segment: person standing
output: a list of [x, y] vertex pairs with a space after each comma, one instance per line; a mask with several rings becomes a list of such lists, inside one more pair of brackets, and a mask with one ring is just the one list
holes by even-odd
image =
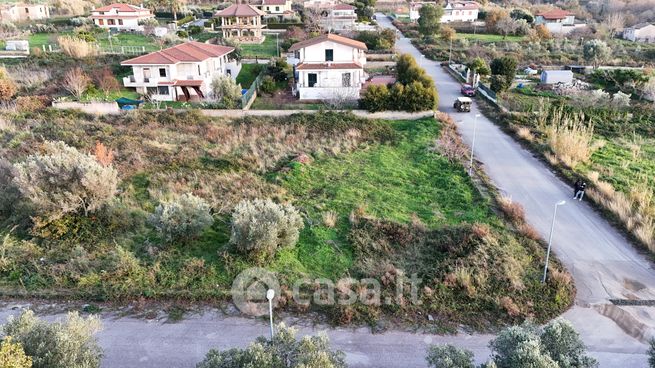
[[586, 182], [582, 181], [579, 186], [577, 191], [574, 197], [574, 199], [579, 199], [577, 200], [582, 201], [586, 188], [587, 185]]
[[573, 199], [576, 199], [576, 197], [582, 183], [582, 180], [579, 178], [575, 181], [574, 186], [574, 195]]

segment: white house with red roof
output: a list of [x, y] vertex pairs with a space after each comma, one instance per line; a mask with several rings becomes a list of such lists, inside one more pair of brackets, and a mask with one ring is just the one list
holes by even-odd
[[122, 66], [131, 66], [133, 72], [131, 76], [123, 78], [124, 87], [135, 88], [138, 93], [148, 96], [153, 100], [168, 101], [203, 99], [210, 95], [210, 86], [213, 79], [218, 76], [230, 75], [234, 78], [238, 75], [240, 67], [238, 63], [230, 61], [227, 56], [235, 49], [232, 47], [209, 44], [191, 41], [165, 49], [120, 62]]
[[328, 31], [334, 31], [338, 32], [355, 30], [357, 26], [356, 22], [357, 20], [357, 16], [355, 12], [355, 7], [348, 4], [340, 3], [331, 7], [327, 10], [327, 14], [321, 17], [319, 22], [322, 28]]
[[122, 3], [116, 3], [98, 8], [92, 10], [90, 17], [95, 25], [102, 28], [106, 28], [124, 31], [130, 30], [135, 31], [139, 31], [144, 28], [138, 24], [140, 21], [150, 18], [154, 18], [154, 16], [149, 9], [133, 5]]
[[575, 15], [571, 12], [557, 8], [552, 9], [536, 14], [534, 24], [537, 25], [544, 25], [552, 34], [566, 34], [580, 27], [585, 27], [585, 24], [575, 22]]
[[366, 53], [367, 48], [364, 43], [334, 34], [325, 34], [320, 36], [294, 44], [288, 49], [294, 56], [288, 60], [294, 65], [294, 75], [295, 83], [294, 92], [302, 100], [358, 99], [362, 85], [367, 78], [364, 68], [366, 61]]
[[267, 14], [263, 16], [266, 19], [275, 18], [281, 21], [285, 19], [291, 19], [296, 18], [296, 13], [292, 9], [292, 0], [255, 0], [250, 4]]
[[249, 4], [233, 4], [227, 8], [216, 13], [214, 17], [218, 18], [222, 21], [220, 27], [222, 31], [223, 38], [233, 39], [241, 43], [260, 43], [264, 41], [263, 30], [265, 26], [261, 20], [266, 13]]
[[[443, 6], [444, 12], [440, 20], [441, 23], [460, 22], [475, 22], [478, 18], [479, 11], [480, 7], [478, 3], [474, 1], [459, 1], [455, 0], [453, 1], [449, 1]], [[410, 21], [415, 21], [419, 19], [419, 10], [424, 6], [428, 4], [435, 6], [440, 6], [435, 2], [411, 2], [409, 5], [409, 13]]]

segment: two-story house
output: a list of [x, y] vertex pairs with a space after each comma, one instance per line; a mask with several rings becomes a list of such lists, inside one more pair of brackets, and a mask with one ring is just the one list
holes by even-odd
[[338, 32], [345, 31], [351, 31], [356, 29], [357, 16], [355, 12], [355, 7], [347, 4], [337, 4], [328, 9], [326, 15], [321, 16], [319, 23], [325, 30]]
[[294, 44], [288, 49], [294, 56], [288, 60], [294, 65], [294, 76], [295, 82], [294, 93], [302, 100], [358, 99], [362, 85], [366, 79], [364, 68], [366, 61], [366, 53], [367, 48], [364, 43], [334, 34], [325, 34], [320, 36]]
[[556, 8], [553, 9], [536, 14], [534, 24], [537, 25], [544, 25], [552, 34], [567, 34], [579, 27], [584, 27], [584, 24], [576, 23], [575, 16], [572, 12]]
[[123, 83], [125, 87], [135, 88], [137, 92], [154, 100], [167, 101], [202, 99], [209, 95], [211, 82], [216, 76], [229, 75], [235, 78], [239, 72], [240, 64], [228, 60], [228, 54], [234, 51], [233, 47], [196, 42], [192, 41], [121, 62], [121, 66], [132, 66], [132, 75], [124, 78]]
[[264, 37], [262, 31], [265, 26], [261, 20], [266, 13], [249, 4], [233, 4], [227, 8], [216, 13], [214, 17], [219, 18], [221, 23], [220, 27], [222, 31], [223, 38], [236, 40], [241, 43], [260, 43], [264, 41]]
[[8, 4], [0, 4], [0, 21], [3, 21], [15, 23], [28, 21], [46, 19], [50, 17], [49, 8], [47, 4], [35, 4], [13, 3]]
[[647, 23], [641, 23], [633, 26], [625, 28], [623, 32], [623, 38], [634, 42], [638, 42], [655, 43], [655, 24]]
[[140, 31], [144, 28], [138, 24], [140, 21], [151, 18], [155, 18], [149, 9], [133, 5], [122, 3], [116, 3], [98, 8], [92, 10], [90, 18], [96, 26], [120, 31]]
[[[455, 0], [453, 1], [449, 1], [443, 6], [444, 12], [440, 20], [441, 23], [460, 22], [475, 22], [478, 17], [480, 7], [478, 3], [474, 1], [461, 1]], [[417, 21], [420, 17], [419, 12], [422, 7], [428, 4], [435, 6], [441, 6], [434, 2], [411, 2], [409, 5], [409, 13], [410, 21]]]
[[273, 18], [274, 18], [280, 21], [287, 19], [292, 19], [296, 18], [296, 13], [292, 9], [292, 0], [256, 0], [250, 4], [253, 5], [258, 9], [266, 13], [263, 17], [267, 20]]

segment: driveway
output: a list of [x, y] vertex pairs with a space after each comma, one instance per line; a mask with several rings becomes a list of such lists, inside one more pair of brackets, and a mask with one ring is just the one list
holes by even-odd
[[[477, 118], [476, 141], [474, 155], [500, 191], [523, 205], [529, 222], [546, 238], [549, 232], [555, 203], [561, 200], [568, 200], [558, 211], [553, 243], [553, 251], [573, 275], [578, 292], [575, 306], [563, 316], [572, 321], [595, 356], [602, 362], [601, 366], [611, 367], [615, 366], [646, 367], [646, 340], [653, 335], [655, 309], [651, 307], [615, 307], [609, 299], [655, 300], [655, 273], [650, 262], [641, 254], [612, 226], [584, 202], [572, 201], [572, 189], [569, 183], [564, 183], [553, 174], [550, 169], [524, 149], [480, 112], [475, 102], [470, 113], [456, 113], [451, 105], [458, 95], [460, 86], [438, 63], [426, 59], [411, 43], [407, 38], [402, 37], [396, 44], [397, 51], [411, 54], [435, 81], [440, 96], [439, 109], [453, 116], [466, 144], [472, 143], [476, 113], [481, 115]], [[395, 29], [388, 18], [378, 13], [377, 18], [381, 26]]]

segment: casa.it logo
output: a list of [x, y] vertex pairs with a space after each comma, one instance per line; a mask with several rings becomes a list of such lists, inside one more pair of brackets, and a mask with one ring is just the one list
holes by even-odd
[[257, 317], [267, 315], [269, 306], [266, 296], [267, 290], [271, 289], [275, 291], [275, 297], [273, 300], [273, 307], [277, 306], [277, 296], [280, 295], [280, 286], [277, 278], [274, 273], [264, 269], [256, 268], [249, 268], [240, 273], [234, 280], [232, 286], [231, 291], [233, 302], [240, 311], [245, 314]]

